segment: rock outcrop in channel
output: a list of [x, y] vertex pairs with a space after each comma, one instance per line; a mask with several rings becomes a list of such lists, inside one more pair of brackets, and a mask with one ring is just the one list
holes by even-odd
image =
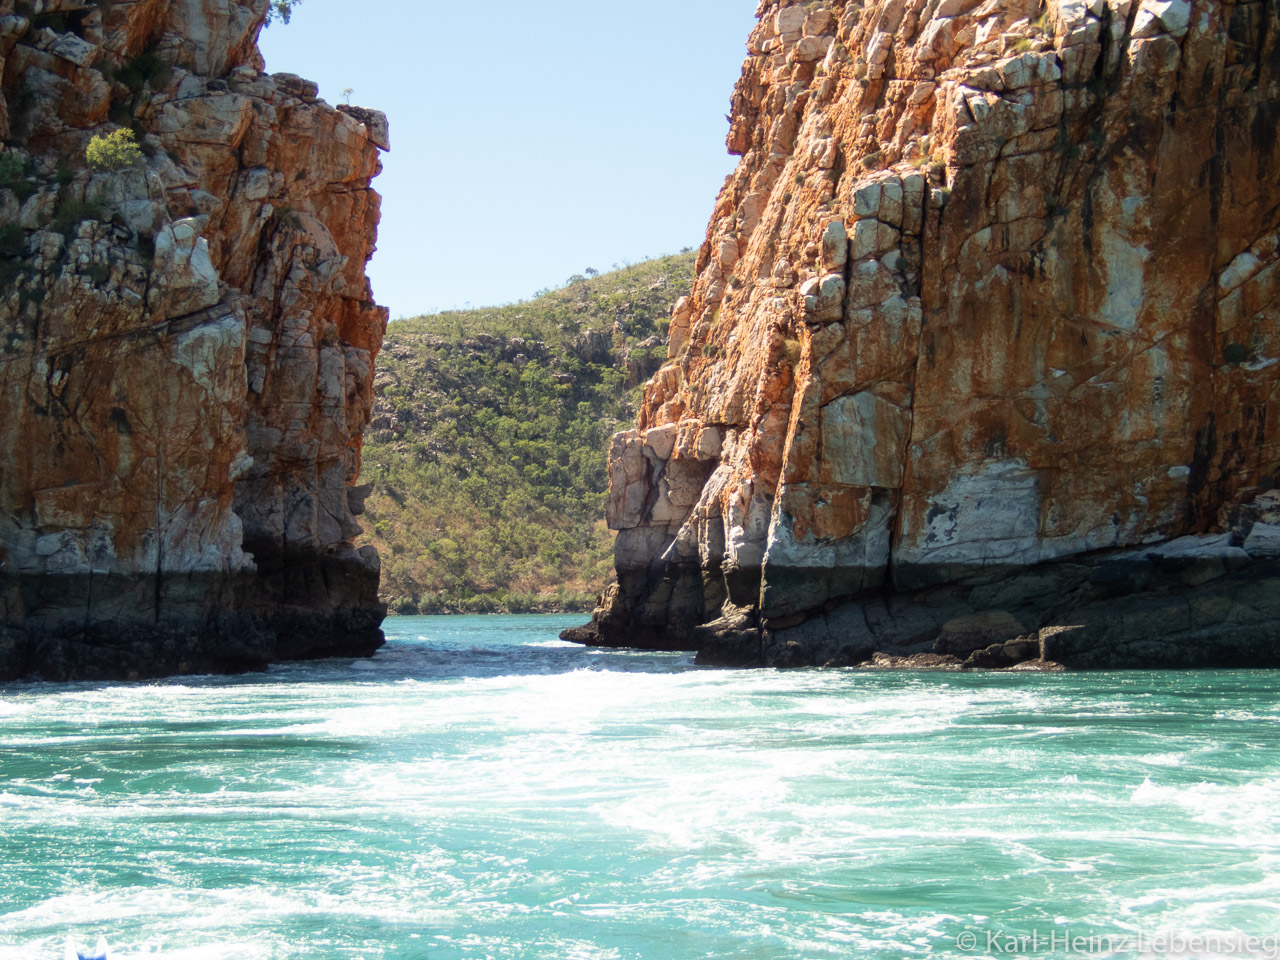
[[[373, 110], [325, 105], [313, 84], [288, 74], [267, 75], [256, 45], [268, 0], [0, 0], [0, 279], [0, 677], [109, 678], [258, 668], [271, 660], [373, 652], [382, 642], [378, 554], [356, 547], [361, 437], [371, 413], [373, 367], [388, 317], [373, 301], [364, 269], [375, 240], [380, 198], [369, 187], [389, 144], [386, 118]], [[91, 172], [84, 163], [89, 139], [120, 126], [135, 130], [145, 160], [119, 171]]]
[[729, 149], [743, 159], [717, 199], [693, 294], [673, 311], [669, 363], [648, 383], [637, 429], [614, 437], [608, 521], [617, 532], [616, 577], [589, 626], [568, 636], [592, 643], [700, 649], [702, 663], [781, 665], [887, 663], [922, 652], [989, 667], [1045, 658], [1076, 666], [1280, 664], [1280, 501], [1270, 492], [1280, 477], [1280, 18], [1275, 0], [835, 0], [819, 3], [763, 2], [733, 103]]

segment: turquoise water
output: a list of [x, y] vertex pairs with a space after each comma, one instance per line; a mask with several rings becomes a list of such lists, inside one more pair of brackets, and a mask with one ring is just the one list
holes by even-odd
[[[694, 668], [686, 655], [590, 650], [557, 642], [556, 633], [580, 617], [393, 618], [387, 647], [373, 660], [291, 665], [246, 678], [190, 678], [149, 685], [10, 685], [0, 693], [0, 960], [59, 959], [68, 934], [88, 943], [105, 934], [120, 958], [645, 958], [879, 958], [994, 955], [988, 936], [1280, 934], [1280, 675], [1260, 671], [1054, 675], [713, 671]], [[1021, 954], [1071, 957], [1082, 950], [1039, 940]], [[1280, 957], [1273, 939], [1234, 952]]]

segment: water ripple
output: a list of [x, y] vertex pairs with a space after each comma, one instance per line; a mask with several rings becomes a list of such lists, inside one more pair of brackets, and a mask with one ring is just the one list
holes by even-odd
[[285, 665], [256, 676], [127, 685], [14, 685], [0, 689], [0, 960], [59, 958], [68, 933], [86, 942], [106, 934], [121, 958], [357, 958], [685, 960], [689, 958], [961, 957], [955, 937], [968, 930], [1094, 929], [1273, 932], [1280, 896], [1280, 690], [1274, 674], [1249, 671], [1038, 676], [702, 670], [685, 655], [585, 649], [554, 638], [574, 617], [469, 617], [390, 620], [391, 643], [374, 659]]

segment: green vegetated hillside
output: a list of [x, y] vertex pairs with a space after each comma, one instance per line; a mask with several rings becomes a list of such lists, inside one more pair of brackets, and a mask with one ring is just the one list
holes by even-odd
[[685, 253], [639, 263], [601, 276], [573, 277], [565, 287], [510, 306], [444, 313], [391, 323], [378, 364], [374, 418], [365, 442], [363, 482], [373, 483], [362, 522], [365, 542], [377, 545], [383, 557], [383, 595], [395, 613], [588, 610], [611, 570], [613, 536], [603, 523], [609, 437], [632, 423], [641, 384], [666, 361], [666, 330], [673, 304], [691, 288], [694, 254]]

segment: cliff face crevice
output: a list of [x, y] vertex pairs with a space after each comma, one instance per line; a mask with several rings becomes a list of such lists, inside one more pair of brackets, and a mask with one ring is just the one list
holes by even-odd
[[[274, 659], [369, 653], [381, 643], [377, 552], [354, 549], [361, 439], [372, 409], [373, 367], [388, 316], [373, 300], [364, 270], [375, 243], [380, 198], [369, 187], [390, 140], [381, 113], [320, 102], [315, 85], [288, 74], [267, 75], [255, 43], [266, 14], [267, 0], [0, 1], [0, 137], [0, 403], [0, 676], [122, 677], [258, 667]], [[123, 170], [93, 171], [84, 162], [90, 138], [120, 126], [135, 130], [144, 158]]]
[[[1275, 135], [1280, 79], [1277, 4], [1179, 0], [882, 0], [762, 4], [734, 101], [729, 147], [743, 159], [716, 202], [692, 295], [674, 309], [669, 363], [648, 383], [637, 429], [613, 440], [609, 523], [617, 532], [617, 579], [581, 640], [701, 649], [707, 662], [782, 663], [862, 662], [874, 653], [967, 652], [955, 632], [1078, 663], [1276, 662], [1280, 624], [1262, 586], [1272, 582], [1268, 493], [1280, 475], [1275, 403], [1280, 337], [1280, 162]], [[1169, 617], [1121, 627], [1098, 612], [1119, 600]]]

